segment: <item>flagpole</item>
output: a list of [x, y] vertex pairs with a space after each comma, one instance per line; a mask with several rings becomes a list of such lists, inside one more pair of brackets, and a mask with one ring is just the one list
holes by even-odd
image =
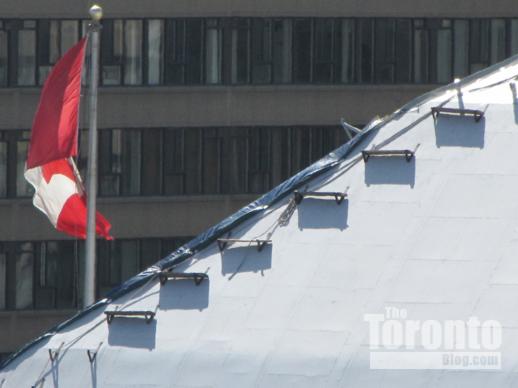
[[90, 59], [91, 63], [90, 76], [89, 99], [89, 122], [87, 184], [87, 227], [86, 252], [83, 303], [83, 307], [89, 306], [95, 302], [95, 287], [96, 257], [96, 206], [97, 184], [97, 98], [98, 90], [100, 31], [101, 27], [100, 22], [102, 18], [102, 9], [99, 5], [94, 5], [88, 10], [92, 20], [90, 26], [89, 33], [89, 37], [91, 48], [91, 55]]

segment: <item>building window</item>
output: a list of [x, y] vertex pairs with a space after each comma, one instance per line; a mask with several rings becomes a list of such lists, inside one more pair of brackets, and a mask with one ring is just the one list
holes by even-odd
[[143, 33], [143, 24], [142, 20], [125, 20], [124, 43], [124, 85], [138, 85], [142, 84], [142, 55]]
[[353, 83], [355, 79], [356, 55], [355, 56], [356, 46], [356, 36], [355, 21], [352, 19], [342, 20], [341, 41], [341, 83]]
[[[345, 137], [340, 127], [333, 126], [324, 128], [302, 127], [297, 128], [275, 127], [246, 127], [192, 128], [100, 129], [98, 173], [99, 195], [105, 197], [132, 196], [262, 193], [345, 142]], [[21, 197], [32, 197], [34, 190], [24, 177], [29, 131], [0, 131], [0, 198]], [[86, 177], [86, 131], [81, 130], [78, 166], [81, 175]], [[332, 141], [323, 146], [308, 143], [317, 141], [327, 133]]]
[[273, 21], [270, 19], [253, 19], [252, 24], [252, 83], [257, 84], [267, 84], [272, 82], [273, 66], [273, 58], [274, 54], [273, 45]]
[[297, 19], [294, 21], [293, 34], [293, 81], [296, 83], [308, 83], [311, 79], [311, 71], [312, 37], [312, 21], [309, 19]]
[[100, 195], [104, 196], [131, 195], [139, 195], [141, 184], [141, 162], [142, 158], [141, 145], [141, 130], [125, 130], [115, 129], [113, 130], [102, 130], [100, 133], [99, 178], [100, 182]]
[[471, 20], [470, 27], [470, 43], [469, 47], [470, 55], [470, 72], [473, 73], [482, 69], [489, 65], [490, 53], [490, 21], [487, 19]]
[[454, 76], [457, 78], [461, 78], [467, 76], [469, 73], [469, 22], [466, 20], [454, 20]]
[[518, 54], [518, 19], [514, 19], [510, 20], [510, 55], [513, 55]]
[[4, 22], [0, 20], [0, 87], [8, 85], [8, 34], [4, 26]]
[[[449, 83], [455, 77], [464, 76], [497, 62], [518, 51], [518, 19], [493, 18], [453, 19], [414, 18], [264, 18], [228, 17], [224, 18], [104, 19], [101, 43], [102, 84], [106, 86], [121, 85], [145, 85], [297, 84], [342, 83], [379, 84], [402, 83]], [[88, 20], [24, 20], [0, 20], [0, 87], [42, 85], [52, 66], [78, 39], [80, 34], [86, 34]]]
[[162, 66], [164, 43], [163, 39], [164, 33], [164, 24], [163, 20], [149, 20], [147, 23], [147, 83], [150, 85], [158, 85], [162, 83]]
[[8, 160], [7, 149], [8, 143], [4, 141], [0, 141], [0, 198], [6, 197], [8, 193], [7, 190], [7, 176]]
[[203, 30], [203, 24], [201, 19], [166, 19], [165, 34], [165, 84], [200, 84], [202, 80], [203, 48], [202, 42]]
[[[164, 130], [164, 153], [163, 151], [164, 191], [164, 195], [174, 195], [183, 194], [186, 192], [185, 171], [185, 130], [181, 129]], [[189, 152], [189, 155], [197, 157], [196, 149], [193, 149], [194, 153]]]
[[39, 251], [37, 255], [37, 279], [35, 279], [35, 291], [34, 293], [36, 309], [69, 309], [75, 307], [77, 298], [75, 284], [77, 284], [78, 264], [77, 258], [77, 244], [73, 241], [49, 241], [39, 243]]
[[292, 20], [288, 19], [284, 20], [279, 20], [275, 19], [273, 23], [274, 28], [273, 33], [273, 83], [282, 84], [290, 83], [292, 79]]
[[75, 20], [40, 20], [38, 23], [38, 83], [42, 86], [51, 68], [67, 50], [71, 48], [79, 39], [79, 21]]
[[15, 268], [15, 279], [16, 283], [15, 292], [15, 309], [27, 309], [33, 307], [33, 286], [34, 264], [34, 258], [35, 254], [34, 247], [35, 244], [30, 242], [26, 242], [17, 244]]
[[[63, 240], [61, 241], [44, 241], [0, 242], [0, 310], [53, 309], [74, 309], [78, 307], [81, 296], [85, 242], [76, 240]], [[97, 248], [97, 293], [99, 297], [105, 296], [108, 291], [150, 266], [191, 239], [190, 237], [175, 237], [163, 239], [154, 238], [142, 239], [120, 239], [113, 241], [99, 241]]]
[[357, 59], [357, 81], [360, 83], [371, 83], [373, 80], [374, 52], [374, 20], [370, 19], [359, 19], [357, 29], [357, 49], [356, 53]]
[[[102, 78], [103, 85], [141, 85], [143, 82], [143, 45], [144, 41], [143, 24], [143, 20], [123, 20], [119, 19], [111, 20], [108, 19], [103, 21], [102, 42], [101, 46]], [[156, 61], [148, 63], [149, 68], [155, 80], [158, 75], [152, 71], [156, 69]], [[153, 40], [151, 49], [156, 48], [157, 43]], [[151, 31], [157, 33], [156, 24], [151, 23], [156, 28]], [[154, 51], [154, 55], [158, 54]], [[152, 60], [156, 58], [151, 57]]]
[[493, 64], [503, 60], [506, 58], [506, 24], [504, 19], [491, 19], [491, 56], [490, 60], [491, 64]]
[[102, 81], [103, 85], [120, 85], [122, 80], [123, 47], [123, 20], [104, 20], [101, 38], [101, 52], [102, 74]]
[[7, 301], [6, 297], [7, 275], [7, 258], [3, 248], [3, 244], [0, 244], [0, 310], [5, 310]]
[[31, 20], [23, 21], [23, 26], [18, 32], [17, 36], [18, 40], [17, 47], [17, 57], [18, 61], [17, 66], [17, 85], [26, 86], [35, 85], [36, 81], [35, 73], [36, 65], [36, 21]]
[[[230, 82], [233, 84], [243, 84], [250, 83], [249, 78], [250, 48], [250, 21], [247, 19], [235, 19], [230, 23], [230, 27], [226, 35], [226, 46], [230, 53]], [[267, 77], [265, 81], [269, 81]]]
[[222, 61], [222, 28], [218, 19], [210, 19], [206, 21], [205, 40], [205, 79], [207, 84], [217, 84], [221, 83], [221, 79], [222, 73], [221, 69]]
[[333, 83], [338, 77], [340, 66], [339, 60], [341, 59], [340, 51], [341, 45], [340, 40], [341, 38], [339, 21], [334, 19], [318, 19], [315, 21], [314, 34], [314, 48], [313, 82], [318, 83]]

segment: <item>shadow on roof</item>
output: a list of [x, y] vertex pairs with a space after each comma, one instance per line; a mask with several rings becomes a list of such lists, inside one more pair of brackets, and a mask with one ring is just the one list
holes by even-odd
[[230, 246], [221, 253], [221, 261], [222, 259], [221, 271], [223, 275], [242, 273], [247, 272], [261, 273], [265, 270], [271, 269], [272, 265], [272, 244], [267, 244], [258, 252], [256, 245], [234, 247]]
[[484, 148], [485, 123], [485, 119], [483, 116], [477, 123], [472, 117], [463, 117], [442, 115], [435, 118], [435, 127], [436, 143], [437, 147], [450, 146], [480, 148]]
[[408, 163], [405, 158], [370, 158], [368, 162], [365, 165], [365, 182], [366, 186], [373, 185], [391, 184], [396, 185], [407, 185], [414, 187], [415, 183], [416, 169], [416, 158], [414, 157]]
[[155, 348], [156, 344], [156, 326], [157, 324], [156, 319], [147, 324], [144, 319], [135, 317], [118, 317], [112, 321], [109, 327], [108, 344], [111, 346], [116, 346], [147, 349], [151, 350]]
[[326, 199], [306, 198], [297, 206], [298, 218], [298, 226], [300, 230], [307, 229], [338, 229], [343, 230], [348, 227], [347, 221], [348, 217], [348, 208], [349, 202], [346, 197], [338, 206], [334, 198]]
[[170, 310], [174, 309], [179, 310], [202, 310], [208, 307], [210, 284], [210, 280], [208, 279], [202, 281], [199, 285], [195, 285], [192, 280], [169, 280], [160, 288], [159, 303], [159, 307], [163, 310]]

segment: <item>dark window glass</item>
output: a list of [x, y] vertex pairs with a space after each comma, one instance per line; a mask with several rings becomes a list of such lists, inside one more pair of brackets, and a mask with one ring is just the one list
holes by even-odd
[[149, 20], [147, 23], [147, 83], [150, 85], [157, 85], [162, 83], [162, 74], [163, 52], [164, 21], [160, 20]]
[[414, 81], [417, 83], [424, 83], [428, 82], [429, 74], [429, 38], [428, 33], [425, 27], [423, 19], [414, 20]]
[[288, 19], [286, 20], [274, 20], [273, 43], [273, 79], [274, 83], [290, 83], [292, 79], [292, 21]]
[[307, 83], [311, 81], [311, 58], [312, 46], [311, 19], [298, 19], [294, 21], [293, 36], [293, 81], [296, 83]]
[[518, 54], [518, 19], [512, 19], [510, 22], [510, 47], [511, 53], [509, 54], [513, 55]]
[[454, 76], [462, 78], [469, 74], [469, 22], [466, 20], [455, 20], [454, 23]]
[[141, 134], [139, 130], [122, 130], [122, 179], [121, 183], [122, 189], [121, 191], [123, 195], [136, 195], [140, 194], [141, 180], [141, 165], [142, 161], [141, 142]]
[[0, 243], [0, 310], [4, 310], [7, 305], [7, 255], [3, 247]]
[[272, 158], [272, 142], [270, 129], [266, 128], [259, 129], [254, 129], [250, 130], [250, 134], [249, 159], [248, 163], [249, 167], [249, 177], [248, 192], [255, 193], [261, 193], [267, 191], [271, 186], [270, 182]]
[[241, 20], [233, 20], [230, 24], [230, 28], [226, 33], [227, 44], [226, 45], [228, 62], [230, 65], [230, 78], [230, 82], [234, 84], [240, 84], [249, 83], [249, 50], [250, 34], [249, 19]]
[[25, 164], [27, 156], [28, 146], [29, 142], [28, 140], [29, 132], [25, 131], [21, 134], [25, 139], [16, 141], [16, 195], [20, 197], [28, 197], [34, 195], [34, 190], [33, 188], [24, 177], [25, 168]]
[[[252, 23], [252, 82], [258, 84], [270, 83], [272, 76], [272, 57], [273, 53], [272, 40], [272, 21], [269, 19], [254, 19]], [[278, 48], [284, 50], [282, 35], [279, 42], [276, 43], [282, 46]], [[282, 68], [282, 57], [278, 59]], [[282, 73], [281, 69], [278, 70]]]
[[395, 20], [391, 19], [380, 19], [376, 21], [375, 29], [376, 27], [376, 56], [375, 77], [376, 83], [393, 83], [395, 74], [395, 64], [396, 60], [395, 55], [395, 35], [396, 27]]
[[162, 160], [162, 147], [161, 130], [150, 129], [148, 130], [143, 130], [142, 135], [142, 152], [144, 157], [142, 159], [142, 195], [156, 195], [161, 194]]
[[235, 128], [224, 130], [222, 161], [222, 182], [223, 192], [228, 193], [242, 193], [247, 192], [248, 178], [247, 174], [248, 170], [248, 159], [247, 159], [249, 143], [248, 133], [247, 129]]
[[[183, 194], [185, 190], [184, 155], [184, 130], [180, 129], [164, 130], [164, 192], [166, 195], [179, 194]], [[194, 156], [193, 160], [196, 160], [196, 154], [190, 156]]]
[[75, 275], [77, 271], [76, 267], [77, 263], [76, 257], [75, 244], [73, 241], [52, 241], [39, 244], [39, 253], [37, 263], [38, 273], [37, 286], [35, 292], [35, 307], [39, 309], [59, 308], [62, 309], [75, 307], [76, 303]]
[[472, 19], [470, 25], [470, 72], [472, 73], [482, 69], [489, 65], [490, 50], [489, 46], [490, 28], [489, 20], [483, 19]]
[[171, 19], [166, 21], [165, 30], [165, 82], [168, 84], [197, 84], [201, 83], [202, 75], [202, 50], [203, 42], [202, 33], [203, 25], [200, 19]]
[[99, 166], [100, 194], [105, 196], [124, 195], [137, 195], [141, 193], [142, 154], [141, 131], [130, 129], [122, 130], [116, 129], [114, 130], [104, 130], [100, 131], [100, 138], [99, 145], [100, 149], [99, 162]]
[[21, 86], [36, 85], [36, 29], [35, 31], [36, 21], [23, 21], [23, 27], [18, 31], [17, 58], [18, 56], [17, 71], [17, 84]]
[[202, 24], [201, 20], [193, 19], [189, 19], [186, 23], [186, 55], [185, 53], [186, 61], [186, 82], [189, 84], [197, 84], [201, 83], [202, 75], [202, 46], [203, 42], [202, 35]]
[[202, 156], [202, 183], [203, 193], [209, 194], [210, 193], [220, 193], [221, 166], [221, 139], [218, 135], [218, 131], [214, 129], [208, 129], [203, 131]]
[[103, 28], [101, 36], [101, 49], [102, 71], [102, 81], [104, 85], [119, 85], [122, 81], [122, 71], [124, 42], [124, 25], [123, 20], [103, 20]]
[[313, 76], [314, 82], [321, 83], [332, 83], [335, 79], [335, 73], [337, 73], [338, 65], [340, 42], [339, 24], [333, 19], [317, 19], [315, 22], [314, 45], [315, 49], [314, 58], [314, 67]]
[[7, 147], [8, 143], [6, 142], [0, 141], [0, 197], [7, 197], [7, 176], [8, 160]]
[[491, 56], [490, 60], [491, 64], [493, 64], [503, 60], [506, 58], [506, 25], [505, 20], [501, 19], [492, 19], [491, 22]]
[[221, 83], [222, 71], [222, 30], [219, 21], [216, 19], [209, 19], [206, 21], [205, 40], [205, 79], [207, 84], [217, 84]]
[[370, 83], [373, 81], [374, 47], [373, 19], [358, 19], [358, 45], [357, 49], [358, 63], [358, 68], [357, 72], [358, 76], [358, 82], [363, 83]]
[[356, 36], [355, 21], [352, 19], [342, 20], [341, 37], [341, 82], [346, 83], [351, 83], [355, 81], [356, 77], [355, 73], [356, 63]]
[[432, 39], [432, 49], [431, 62], [430, 81], [434, 83], [448, 83], [452, 81], [452, 36], [451, 21], [446, 19], [442, 19], [432, 20], [429, 21], [430, 27], [430, 32]]
[[166, 36], [165, 59], [166, 62], [165, 67], [165, 75], [166, 83], [171, 84], [183, 84], [185, 81], [185, 76], [184, 74], [186, 61], [185, 60], [185, 52], [187, 43], [185, 39], [185, 27], [186, 23], [185, 20], [166, 20]]
[[200, 194], [202, 191], [202, 176], [201, 172], [203, 157], [202, 129], [195, 128], [184, 129], [183, 136], [184, 148], [183, 159], [185, 175], [185, 194]]
[[396, 50], [395, 57], [396, 62], [395, 69], [396, 83], [407, 83], [411, 82], [412, 76], [412, 59], [411, 55], [412, 49], [412, 44], [411, 19], [398, 19], [396, 22], [395, 50]]
[[33, 243], [27, 242], [17, 244], [15, 270], [15, 280], [16, 284], [15, 291], [15, 309], [28, 309], [33, 307], [33, 284], [35, 247]]
[[0, 21], [0, 86], [6, 86], [8, 83], [8, 33], [4, 29], [2, 21]]
[[138, 245], [138, 240], [121, 240], [118, 247], [117, 252], [118, 259], [120, 260], [120, 277], [121, 281], [125, 281], [131, 277], [136, 275], [140, 271]]
[[143, 42], [143, 24], [142, 20], [126, 20], [124, 27], [124, 84], [129, 85], [138, 85], [142, 84], [142, 78], [143, 48], [142, 50]]
[[120, 195], [120, 176], [122, 168], [121, 163], [122, 153], [120, 136], [121, 136], [120, 130], [101, 130], [99, 134], [99, 191], [101, 195], [108, 196]]

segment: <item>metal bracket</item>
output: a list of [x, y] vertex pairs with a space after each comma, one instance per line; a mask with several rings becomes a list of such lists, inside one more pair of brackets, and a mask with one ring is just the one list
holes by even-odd
[[404, 157], [408, 163], [411, 161], [415, 154], [415, 152], [407, 149], [403, 150], [366, 150], [362, 151], [362, 156], [365, 163], [367, 163], [370, 157]]
[[173, 272], [163, 271], [159, 273], [160, 284], [164, 285], [168, 279], [175, 280], [193, 280], [196, 286], [201, 284], [203, 280], [208, 279], [208, 275], [205, 273], [179, 273]]
[[99, 351], [101, 346], [102, 346], [103, 342], [100, 342], [98, 346], [95, 351], [87, 350], [87, 355], [89, 360], [92, 365], [96, 359], [98, 351]]
[[106, 311], [104, 312], [107, 317], [107, 324], [111, 324], [114, 318], [117, 317], [144, 317], [147, 324], [151, 323], [155, 316], [155, 312], [151, 311]]
[[300, 192], [296, 190], [294, 193], [294, 199], [297, 205], [300, 204], [305, 197], [334, 197], [335, 201], [336, 201], [337, 205], [340, 205], [347, 196], [347, 189], [344, 193], [338, 192], [314, 192], [308, 191], [304, 192]]
[[268, 244], [272, 244], [272, 240], [268, 240], [256, 239], [250, 240], [232, 239], [226, 238], [228, 239], [218, 239], [217, 241], [219, 249], [222, 251], [226, 248], [228, 244], [237, 243], [245, 243], [256, 244], [257, 248], [259, 252]]
[[466, 116], [473, 116], [475, 121], [475, 122], [479, 122], [484, 116], [484, 112], [480, 110], [468, 109], [451, 108], [439, 107], [431, 107], [432, 115], [435, 120], [441, 114], [451, 115]]
[[59, 346], [57, 350], [53, 351], [50, 349], [48, 349], [49, 357], [52, 363], [53, 362], [59, 357], [59, 355], [60, 351], [64, 345], [66, 343], [62, 342], [60, 346]]
[[353, 135], [350, 133], [353, 132], [354, 134], [358, 134], [362, 132], [361, 129], [360, 129], [349, 124], [343, 119], [345, 118], [341, 118], [340, 121], [340, 123], [342, 127], [346, 133], [349, 139], [352, 139]]

